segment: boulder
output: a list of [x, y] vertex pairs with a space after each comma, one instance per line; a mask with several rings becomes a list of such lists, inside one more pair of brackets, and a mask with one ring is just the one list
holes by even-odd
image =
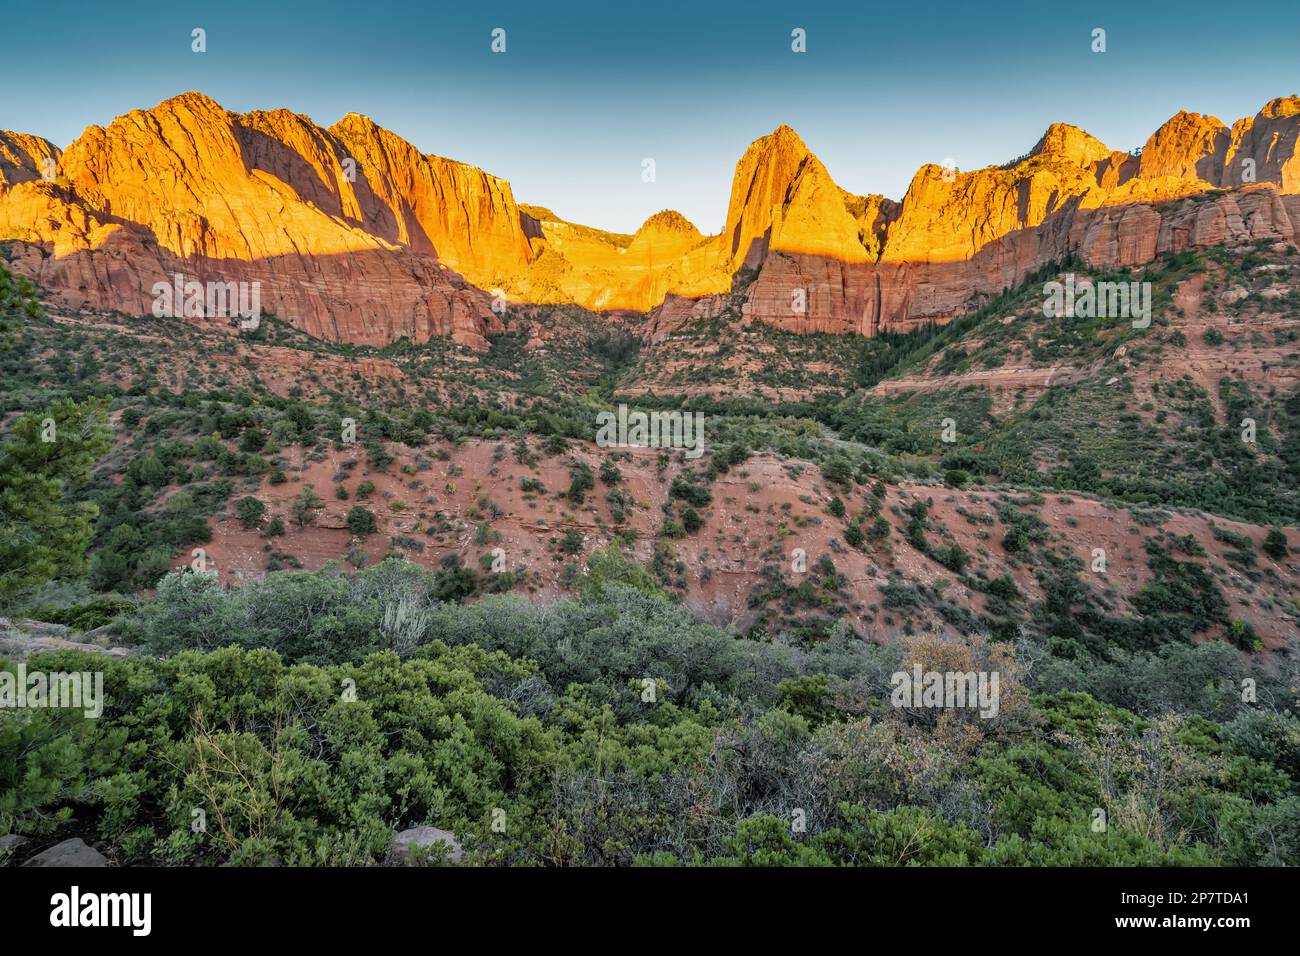
[[24, 863], [24, 867], [105, 867], [109, 866], [107, 858], [79, 838], [72, 838], [55, 845], [35, 855]]
[[130, 652], [126, 647], [106, 647], [101, 644], [70, 640], [66, 635], [71, 633], [69, 629], [61, 625], [25, 620], [15, 622], [0, 616], [0, 656], [16, 661], [22, 661], [38, 653], [63, 650], [79, 650], [112, 657], [126, 657]]
[[[446, 859], [453, 864], [459, 864], [463, 858], [463, 851], [460, 843], [452, 832], [429, 826], [420, 826], [405, 830], [395, 835], [389, 857], [394, 863], [407, 864], [418, 862], [420, 855], [431, 854], [436, 858], [437, 851], [431, 851], [427, 849], [443, 843], [448, 848]], [[426, 854], [420, 854], [423, 849]]]
[[15, 853], [22, 847], [30, 842], [29, 838], [15, 834], [10, 834], [0, 838], [0, 861], [4, 860], [11, 855]]

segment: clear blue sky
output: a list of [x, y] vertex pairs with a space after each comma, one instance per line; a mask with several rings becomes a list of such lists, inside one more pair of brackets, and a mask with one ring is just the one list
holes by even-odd
[[[951, 3], [941, 0], [877, 3], [655, 2], [552, 3], [314, 2], [124, 3], [15, 3], [7, 6], [0, 30], [0, 59], [5, 72], [0, 128], [38, 133], [65, 147], [84, 127], [195, 88], [234, 110], [286, 107], [328, 126], [349, 110], [365, 113], [426, 151], [467, 161], [510, 180], [519, 201], [547, 205], [568, 219], [626, 232], [661, 208], [677, 208], [707, 233], [721, 229], [734, 163], [749, 142], [784, 122], [795, 128], [845, 189], [901, 197], [917, 166], [952, 158], [963, 170], [1004, 161], [1028, 150], [1051, 121], [1073, 122], [1119, 150], [1133, 148], [1179, 108], [1214, 114], [1229, 124], [1275, 96], [1300, 92], [1300, 2], [1288, 0], [1249, 3]], [[488, 48], [493, 27], [507, 29], [507, 53], [495, 56]], [[191, 53], [190, 30], [207, 29], [208, 53]], [[1090, 52], [1092, 28], [1107, 29], [1107, 53]], [[791, 53], [790, 32], [806, 28], [808, 53]], [[642, 158], [656, 159], [657, 182], [641, 182]]]

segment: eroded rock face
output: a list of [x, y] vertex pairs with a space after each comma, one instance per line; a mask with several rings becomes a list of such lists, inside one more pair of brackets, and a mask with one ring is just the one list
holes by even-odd
[[424, 254], [435, 255], [444, 264], [484, 288], [525, 269], [534, 255], [509, 183], [469, 165], [439, 157], [423, 155], [409, 143], [359, 114], [351, 113], [328, 130], [344, 145], [347, 157], [356, 160], [358, 190], [351, 191], [358, 224], [369, 233]]
[[668, 294], [661, 304], [650, 312], [644, 338], [652, 343], [661, 341], [669, 335], [691, 322], [716, 317], [725, 306], [725, 298], [719, 294], [695, 298]]
[[1011, 164], [968, 172], [927, 165], [917, 172], [902, 202], [846, 193], [795, 132], [785, 125], [752, 143], [737, 163], [723, 232], [707, 237], [674, 211], [660, 212], [629, 237], [571, 223], [540, 207], [519, 207], [507, 182], [466, 164], [426, 154], [363, 116], [351, 113], [327, 129], [286, 110], [234, 114], [199, 93], [187, 93], [86, 132], [63, 153], [39, 137], [0, 132], [0, 239], [12, 240], [12, 266], [52, 291], [59, 305], [151, 312], [154, 285], [181, 274], [203, 280], [259, 282], [263, 307], [315, 336], [365, 345], [446, 336], [477, 349], [504, 326], [491, 306], [495, 295], [517, 303], [572, 303], [594, 310], [656, 311], [651, 337], [696, 314], [710, 314], [739, 277], [749, 285], [743, 310], [751, 318], [795, 331], [872, 335], [948, 320], [979, 294], [997, 292], [1072, 251], [1096, 267], [1139, 265], [1164, 252], [1248, 239], [1297, 240], [1293, 194], [1300, 192], [1300, 98], [1278, 99], [1229, 128], [1216, 118], [1181, 111], [1152, 135], [1139, 155], [1113, 151], [1077, 127], [1054, 123], [1030, 152]]
[[849, 196], [836, 186], [824, 166], [791, 128], [784, 126], [752, 143], [737, 165], [722, 239], [730, 273], [742, 267], [756, 268], [764, 263], [768, 251], [830, 256], [848, 262], [868, 261], [870, 254], [858, 237], [859, 226], [845, 199]]
[[1231, 140], [1231, 130], [1215, 117], [1180, 111], [1151, 136], [1144, 146], [1138, 164], [1138, 175], [1144, 179], [1171, 177], [1182, 179], [1199, 179], [1209, 183], [1219, 183], [1223, 181], [1225, 162]]
[[[1181, 112], [1153, 134], [1139, 156], [1113, 151], [1079, 129], [1055, 123], [1030, 153], [1012, 164], [965, 173], [932, 165], [919, 170], [901, 204], [882, 216], [880, 253], [858, 268], [852, 255], [767, 254], [744, 311], [752, 318], [795, 331], [824, 331], [870, 335], [947, 321], [964, 310], [974, 294], [997, 294], [1046, 264], [1075, 252], [1096, 268], [1140, 266], [1163, 254], [1229, 242], [1265, 239], [1296, 243], [1300, 224], [1295, 212], [1300, 99], [1273, 100], [1254, 119], [1240, 121], [1231, 130], [1215, 118]], [[1241, 170], [1252, 170], [1243, 184]], [[807, 298], [803, 312], [794, 305]]]
[[[483, 334], [500, 327], [487, 296], [443, 265], [465, 250], [447, 238], [496, 234], [473, 214], [513, 204], [507, 192], [493, 194], [491, 176], [463, 174], [459, 164], [436, 162], [384, 140], [377, 127], [348, 117], [337, 135], [287, 111], [233, 115], [199, 93], [187, 93], [149, 110], [129, 113], [106, 127], [90, 127], [58, 160], [58, 179], [51, 184], [27, 173], [27, 163], [0, 166], [14, 185], [0, 200], [0, 237], [21, 240], [13, 265], [56, 293], [58, 304], [72, 309], [87, 306], [143, 314], [153, 311], [155, 282], [171, 283], [176, 273], [204, 281], [259, 282], [262, 307], [320, 338], [383, 345], [403, 336], [419, 341], [442, 334], [471, 345], [484, 345]], [[454, 207], [465, 217], [440, 223], [427, 210]], [[527, 243], [514, 220], [515, 262], [527, 253]], [[484, 190], [483, 209], [464, 212], [475, 188]], [[432, 255], [438, 245], [448, 258], [441, 262]], [[405, 218], [399, 221], [388, 201], [398, 205]], [[480, 261], [496, 267], [485, 251]]]
[[0, 196], [15, 184], [43, 179], [47, 169], [52, 173], [57, 167], [60, 152], [53, 144], [43, 138], [27, 134], [0, 131]]
[[1225, 166], [1223, 187], [1246, 183], [1244, 159], [1254, 162], [1254, 181], [1275, 183], [1286, 193], [1300, 192], [1300, 153], [1297, 149], [1297, 138], [1300, 133], [1300, 96], [1270, 100], [1252, 120], [1240, 120], [1232, 129], [1232, 140]]

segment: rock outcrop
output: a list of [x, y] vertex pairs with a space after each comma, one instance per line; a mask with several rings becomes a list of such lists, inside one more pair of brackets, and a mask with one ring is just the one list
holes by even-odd
[[11, 187], [20, 183], [52, 178], [56, 170], [60, 152], [52, 143], [39, 137], [27, 134], [0, 131], [0, 197]]
[[477, 349], [504, 326], [497, 303], [575, 304], [591, 310], [654, 311], [648, 335], [661, 335], [692, 316], [717, 314], [720, 297], [742, 287], [748, 317], [795, 331], [873, 335], [947, 320], [975, 297], [1014, 285], [1044, 264], [1074, 252], [1097, 267], [1139, 265], [1164, 252], [1254, 238], [1296, 242], [1300, 163], [1300, 97], [1280, 98], [1230, 127], [1213, 117], [1182, 111], [1159, 128], [1138, 153], [1115, 152], [1077, 127], [1053, 123], [1030, 153], [1004, 166], [966, 172], [927, 164], [918, 171], [902, 201], [846, 193], [795, 132], [785, 125], [751, 144], [736, 166], [723, 232], [707, 237], [673, 210], [651, 216], [633, 236], [614, 234], [566, 221], [544, 208], [517, 205], [509, 183], [464, 163], [429, 155], [356, 113], [327, 128], [286, 110], [233, 114], [199, 93], [187, 93], [88, 130], [64, 152], [36, 136], [0, 132], [0, 241], [9, 240], [11, 264], [50, 291], [57, 305], [149, 314], [155, 305], [154, 286], [181, 275], [205, 282], [257, 282], [262, 307], [315, 336], [364, 345], [446, 336]]
[[0, 863], [8, 862], [14, 854], [18, 853], [22, 848], [31, 842], [29, 838], [15, 834], [8, 834], [4, 836], [0, 836]]
[[[0, 656], [15, 661], [23, 661], [35, 654], [65, 650], [75, 650], [119, 658], [129, 656], [130, 650], [125, 647], [111, 645], [107, 634], [101, 629], [84, 633], [82, 641], [73, 640], [71, 629], [62, 625], [26, 620], [13, 621], [8, 618], [0, 617]], [[97, 639], [102, 639], [104, 643], [91, 643]]]
[[31, 857], [22, 864], [23, 867], [106, 867], [110, 864], [105, 856], [79, 838], [72, 838], [57, 844]]
[[795, 331], [822, 331], [870, 335], [947, 321], [967, 307], [973, 297], [1001, 292], [1046, 264], [1075, 252], [1096, 268], [1144, 265], [1158, 255], [1227, 242], [1299, 241], [1296, 134], [1300, 129], [1300, 99], [1272, 100], [1254, 119], [1240, 121], [1230, 130], [1215, 118], [1182, 112], [1159, 128], [1138, 156], [1111, 150], [1081, 129], [1054, 123], [1027, 156], [1004, 166], [966, 172], [930, 165], [919, 170], [898, 207], [881, 207], [879, 254], [860, 265], [854, 256], [810, 254], [798, 249], [766, 256], [743, 309], [749, 317]]
[[444, 859], [451, 864], [459, 864], [463, 858], [463, 847], [453, 832], [429, 826], [419, 826], [402, 831], [394, 836], [390, 852], [390, 861], [397, 864], [411, 865], [430, 860], [435, 861]]

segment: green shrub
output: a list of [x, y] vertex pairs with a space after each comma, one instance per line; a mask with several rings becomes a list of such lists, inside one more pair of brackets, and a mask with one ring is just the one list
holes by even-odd
[[1265, 553], [1276, 560], [1283, 560], [1288, 556], [1290, 551], [1286, 535], [1280, 528], [1270, 528], [1267, 534], [1262, 548]]
[[352, 535], [365, 536], [375, 532], [378, 526], [376, 516], [373, 512], [366, 508], [358, 505], [351, 508], [346, 515], [346, 523]]
[[243, 527], [249, 530], [255, 529], [261, 525], [267, 510], [265, 504], [256, 497], [246, 496], [239, 501], [237, 508], [237, 513]]

